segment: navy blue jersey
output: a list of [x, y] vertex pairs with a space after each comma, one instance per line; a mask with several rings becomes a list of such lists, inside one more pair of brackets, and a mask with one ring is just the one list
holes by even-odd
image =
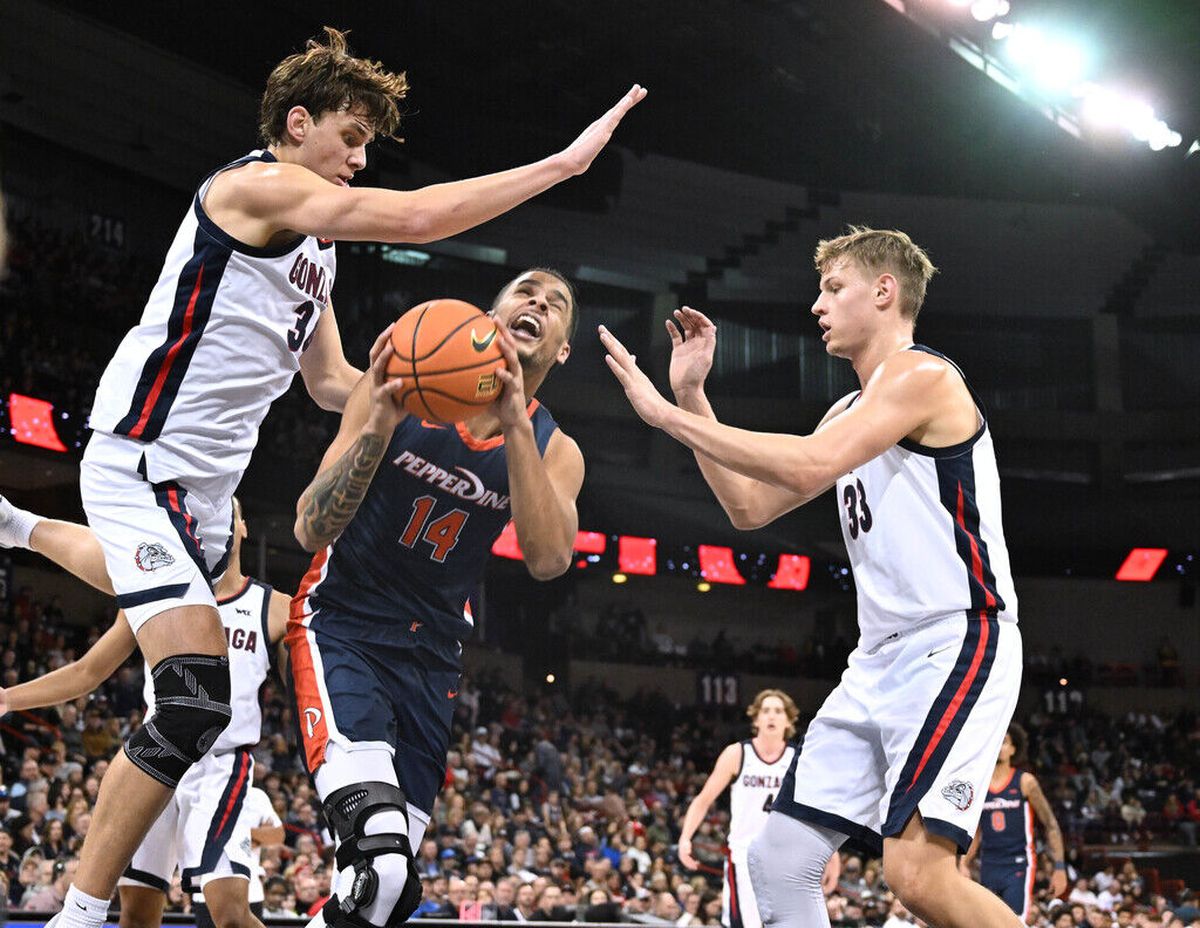
[[1022, 771], [1014, 768], [1011, 777], [1000, 790], [989, 790], [982, 808], [981, 827], [982, 831], [979, 851], [981, 869], [1002, 868], [1008, 869], [1013, 865], [1032, 865], [1034, 852], [1033, 811], [1020, 788]]
[[[293, 616], [310, 614], [312, 630], [365, 645], [422, 647], [453, 660], [474, 629], [468, 601], [479, 585], [492, 545], [511, 518], [507, 464], [503, 437], [478, 441], [462, 426], [438, 425], [409, 416], [396, 428], [383, 459], [353, 519], [335, 541], [316, 555], [296, 597]], [[543, 455], [557, 426], [550, 413], [535, 400], [528, 404], [537, 446]], [[322, 622], [321, 609], [328, 605], [338, 614], [336, 622]]]

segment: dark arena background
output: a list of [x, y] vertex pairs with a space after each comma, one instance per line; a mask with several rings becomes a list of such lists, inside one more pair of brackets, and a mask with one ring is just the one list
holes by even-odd
[[[827, 356], [809, 309], [818, 292], [812, 248], [852, 224], [905, 229], [937, 265], [916, 337], [959, 362], [989, 408], [1026, 652], [1018, 719], [1030, 733], [1029, 759], [1065, 836], [1070, 898], [1051, 899], [1049, 857], [1042, 846], [1031, 924], [1174, 926], [1200, 924], [1200, 606], [1200, 209], [1200, 4], [1178, 0], [770, 0], [312, 3], [108, 3], [11, 0], [0, 4], [0, 173], [9, 230], [9, 272], [0, 282], [0, 494], [37, 513], [80, 521], [79, 465], [98, 376], [142, 308], [188, 199], [206, 173], [255, 146], [257, 96], [271, 67], [327, 24], [349, 30], [353, 50], [409, 74], [402, 143], [374, 142], [357, 183], [407, 189], [524, 164], [561, 148], [636, 80], [650, 90], [588, 172], [469, 232], [427, 245], [340, 244], [335, 304], [348, 359], [360, 367], [376, 334], [408, 306], [442, 295], [481, 304], [525, 266], [551, 265], [577, 282], [582, 313], [569, 364], [538, 394], [587, 460], [574, 565], [562, 578], [538, 584], [526, 572], [513, 533], [502, 535], [477, 596], [444, 785], [420, 855], [425, 899], [418, 916], [489, 922], [514, 895], [549, 920], [718, 925], [727, 804], [716, 803], [694, 840], [700, 870], [683, 868], [676, 849], [684, 813], [724, 744], [750, 736], [744, 709], [761, 688], [780, 687], [797, 701], [803, 727], [835, 684], [856, 638], [854, 589], [832, 493], [752, 533], [733, 530], [685, 448], [638, 420], [604, 364], [597, 324], [616, 332], [664, 390], [670, 346], [661, 320], [682, 303], [705, 310], [720, 329], [708, 393], [722, 421], [763, 431], [809, 433], [832, 402], [857, 386], [849, 363]], [[141, 721], [142, 661], [136, 656], [87, 699], [1, 719], [0, 868], [10, 922], [42, 922], [61, 904], [108, 760]], [[242, 569], [284, 591], [294, 591], [309, 561], [292, 536], [296, 502], [338, 427], [337, 415], [318, 411], [298, 382], [270, 411], [240, 493], [250, 530]], [[284, 842], [261, 848], [268, 921], [299, 923], [330, 893], [333, 843], [296, 752], [296, 727], [283, 685], [272, 676], [263, 689], [264, 726], [253, 775], [285, 826]], [[114, 620], [115, 605], [27, 550], [0, 550], [0, 631], [4, 688], [76, 660]], [[889, 892], [878, 861], [845, 848], [841, 880], [827, 902], [834, 925], [899, 925], [913, 921]], [[168, 894], [169, 920], [192, 921], [178, 878]]]

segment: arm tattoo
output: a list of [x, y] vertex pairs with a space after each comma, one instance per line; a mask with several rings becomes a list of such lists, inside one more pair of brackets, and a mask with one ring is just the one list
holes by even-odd
[[306, 532], [315, 543], [323, 546], [339, 535], [356, 513], [387, 446], [387, 438], [378, 435], [364, 434], [324, 473], [319, 475], [307, 489], [303, 516]]

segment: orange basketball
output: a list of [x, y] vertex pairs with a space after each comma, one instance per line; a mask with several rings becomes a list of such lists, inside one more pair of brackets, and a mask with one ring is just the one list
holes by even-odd
[[388, 365], [388, 376], [403, 378], [401, 402], [410, 414], [435, 422], [454, 423], [470, 418], [492, 402], [503, 387], [495, 372], [505, 365], [493, 321], [474, 305], [456, 299], [436, 299], [418, 305], [401, 316], [392, 331], [391, 339], [395, 352]]

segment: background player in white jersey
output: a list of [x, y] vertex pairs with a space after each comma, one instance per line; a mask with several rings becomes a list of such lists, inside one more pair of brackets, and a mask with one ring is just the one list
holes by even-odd
[[[796, 748], [789, 743], [795, 735], [795, 723], [799, 713], [791, 697], [781, 690], [767, 689], [758, 693], [746, 714], [752, 721], [752, 738], [729, 744], [721, 753], [699, 794], [690, 803], [685, 815], [678, 844], [679, 860], [689, 869], [697, 869], [699, 864], [692, 852], [692, 838], [713, 803], [727, 786], [730, 790], [730, 821], [727, 839], [727, 861], [724, 875], [722, 924], [730, 928], [760, 928], [762, 923], [746, 866], [746, 851], [765, 822]], [[825, 884], [837, 883], [837, 868], [831, 865]], [[834, 854], [830, 862], [840, 859]]]
[[[257, 857], [251, 848], [250, 821], [243, 803], [254, 773], [250, 750], [261, 738], [259, 691], [273, 662], [273, 650], [285, 633], [290, 597], [242, 574], [239, 555], [248, 530], [234, 498], [235, 524], [228, 569], [213, 590], [229, 648], [232, 685], [232, 720], [204, 758], [187, 770], [170, 802], [150, 828], [119, 881], [122, 928], [158, 928], [167, 893], [178, 862], [185, 890], [205, 890], [206, 910], [197, 913], [198, 924], [231, 928], [249, 928], [257, 923], [251, 913], [247, 891]], [[0, 712], [58, 704], [89, 692], [113, 674], [138, 646], [123, 611], [111, 627], [81, 659], [34, 680], [0, 692]], [[108, 594], [112, 593], [98, 541], [87, 526], [35, 517], [29, 546]], [[147, 722], [153, 718], [155, 695], [147, 662], [145, 693]], [[0, 496], [0, 545], [5, 541], [3, 526], [12, 507]]]
[[715, 347], [715, 325], [686, 307], [672, 327], [671, 381], [679, 406], [665, 400], [614, 336], [601, 328], [610, 366], [640, 417], [694, 449], [702, 472], [736, 527], [758, 528], [835, 486], [857, 590], [860, 638], [844, 676], [812, 722], [772, 814], [750, 850], [749, 863], [764, 923], [793, 926], [829, 924], [819, 883], [826, 861], [849, 836], [882, 850], [886, 881], [908, 909], [934, 926], [1014, 926], [1019, 920], [997, 898], [959, 873], [955, 856], [970, 845], [994, 761], [1020, 691], [1021, 644], [1000, 510], [999, 483], [991, 440], [981, 406], [954, 363], [913, 342], [914, 323], [934, 268], [925, 253], [905, 233], [853, 227], [848, 234], [819, 244], [815, 256], [821, 291], [812, 308], [830, 354], [849, 359], [863, 388], [835, 403], [811, 436], [756, 433], [719, 424], [702, 390]]
[[[285, 831], [282, 821], [272, 806], [269, 796], [260, 788], [252, 786], [248, 788], [231, 840], [236, 844], [248, 861], [250, 872], [247, 893], [249, 911], [261, 921], [265, 896], [263, 878], [265, 871], [260, 862], [263, 846], [276, 846], [284, 843]], [[193, 893], [193, 911], [199, 928], [214, 925], [204, 892]]]
[[107, 571], [141, 649], [155, 671], [159, 713], [126, 743], [105, 777], [76, 877], [59, 920], [70, 928], [100, 928], [118, 876], [188, 768], [203, 756], [230, 721], [227, 650], [210, 583], [221, 573], [231, 525], [230, 499], [249, 458], [268, 407], [299, 371], [312, 398], [325, 409], [341, 410], [360, 372], [345, 361], [329, 299], [335, 269], [332, 241], [426, 242], [463, 232], [588, 168], [626, 112], [646, 93], [637, 86], [560, 153], [505, 172], [408, 191], [349, 187], [366, 162], [366, 146], [376, 135], [395, 136], [408, 81], [373, 62], [348, 55], [343, 34], [329, 29], [326, 44], [314, 42], [273, 69], [262, 100], [260, 130], [265, 145], [205, 179], [182, 222], [139, 324], [127, 334], [101, 379], [91, 416], [92, 434], [81, 469], [81, 492], [88, 519], [104, 550]]

